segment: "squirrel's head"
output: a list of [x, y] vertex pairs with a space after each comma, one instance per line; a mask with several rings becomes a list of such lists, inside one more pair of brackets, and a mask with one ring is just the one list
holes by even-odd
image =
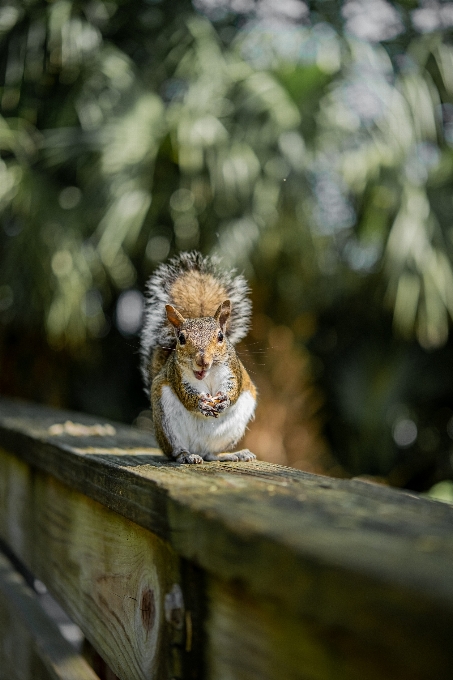
[[172, 305], [166, 305], [166, 312], [168, 320], [174, 329], [177, 341], [176, 349], [178, 360], [190, 367], [197, 379], [202, 380], [212, 367], [213, 363], [220, 362], [227, 352], [226, 325], [231, 312], [231, 305], [230, 300], [225, 300], [218, 308], [213, 316], [198, 318], [184, 318]]

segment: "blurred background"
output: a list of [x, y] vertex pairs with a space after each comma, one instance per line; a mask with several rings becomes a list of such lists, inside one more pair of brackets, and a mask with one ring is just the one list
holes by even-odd
[[335, 476], [361, 476], [453, 500], [453, 342], [450, 335], [453, 301], [453, 2], [364, 0], [171, 0], [3, 0], [0, 10], [0, 393], [149, 427], [148, 403], [141, 384], [138, 351], [145, 281], [160, 262], [184, 249], [221, 254], [224, 265], [243, 271], [251, 284], [254, 309], [253, 328], [238, 350], [259, 388], [259, 408], [244, 442], [262, 459]]

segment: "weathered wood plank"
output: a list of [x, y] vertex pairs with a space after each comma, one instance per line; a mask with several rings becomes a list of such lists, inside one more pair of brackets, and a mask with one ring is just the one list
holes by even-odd
[[[0, 535], [26, 566], [44, 582], [70, 615], [82, 628], [86, 636], [116, 674], [125, 680], [140, 680], [180, 676], [180, 668], [171, 668], [171, 643], [180, 641], [182, 632], [166, 622], [165, 599], [179, 583], [179, 560], [172, 549], [161, 539], [45, 473], [33, 469], [13, 456], [0, 450]], [[171, 639], [173, 630], [177, 639]]]
[[[361, 631], [351, 631], [348, 621], [331, 623], [312, 617], [295, 616], [272, 601], [255, 597], [240, 583], [225, 582], [216, 578], [210, 578], [208, 590], [208, 617], [205, 628], [209, 631], [206, 647], [208, 678], [233, 678], [237, 680], [274, 680], [282, 678], [287, 680], [406, 680], [449, 679], [453, 677], [450, 631], [446, 630], [442, 618], [431, 627], [422, 627], [408, 616], [392, 616], [386, 601], [380, 603], [381, 610], [387, 610], [386, 627], [382, 628], [382, 619], [374, 619], [374, 595], [370, 593], [369, 604], [370, 610], [363, 618]], [[344, 599], [354, 598], [350, 585], [345, 584]], [[361, 590], [364, 584], [357, 584]]]
[[47, 615], [42, 608], [36, 596], [6, 557], [0, 551], [0, 680], [98, 680], [97, 676], [87, 663], [63, 637], [57, 626]]
[[[262, 677], [256, 650], [266, 651], [268, 677], [279, 678], [279, 666], [289, 678], [431, 678], [433, 668], [437, 679], [453, 677], [453, 568], [453, 507], [360, 482], [329, 479], [265, 463], [179, 466], [166, 460], [153, 447], [149, 436], [118, 426], [115, 436], [52, 435], [48, 428], [67, 419], [93, 426], [97, 419], [5, 402], [0, 403], [0, 445], [36, 470], [50, 475], [167, 541], [178, 555], [202, 567], [209, 576], [207, 607], [209, 618], [206, 646], [212, 677]], [[21, 546], [21, 537], [7, 521], [0, 532], [11, 545]], [[23, 533], [32, 535], [33, 530], [24, 518]], [[375, 676], [363, 672], [367, 666], [374, 668]], [[418, 666], [408, 659], [421, 658]], [[250, 668], [249, 676], [239, 669]]]
[[[170, 462], [155, 449], [147, 446], [149, 436], [125, 427], [117, 427], [117, 437], [51, 437], [47, 429], [52, 423], [64, 421], [69, 415], [54, 410], [0, 401], [0, 445], [28, 463], [51, 474], [67, 484], [171, 542], [179, 554], [194, 560], [209, 570], [231, 578], [248, 576], [256, 590], [284, 597], [292, 608], [298, 606], [297, 582], [289, 592], [287, 583], [275, 582], [273, 570], [259, 568], [260, 552], [268, 549], [272, 561], [284, 555], [297, 571], [300, 561], [315, 570], [329, 565], [416, 590], [453, 604], [453, 572], [450, 568], [453, 551], [453, 510], [450, 506], [389, 489], [359, 482], [331, 479], [265, 463], [240, 464], [212, 463], [201, 466], [181, 466]], [[97, 419], [68, 414], [82, 422], [95, 423]], [[305, 584], [300, 593], [303, 600]]]

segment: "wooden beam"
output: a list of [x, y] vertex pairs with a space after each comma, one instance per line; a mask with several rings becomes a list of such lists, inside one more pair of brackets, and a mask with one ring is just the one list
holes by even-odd
[[182, 644], [183, 613], [173, 594], [180, 593], [179, 559], [169, 545], [153, 534], [62, 483], [50, 475], [31, 468], [13, 456], [0, 450], [0, 473], [2, 490], [0, 494], [0, 535], [31, 571], [42, 580], [115, 673], [126, 680], [148, 680], [152, 678], [172, 677], [171, 663], [181, 664], [174, 654]]
[[[201, 567], [206, 576], [206, 640], [204, 646], [210, 677], [317, 678], [452, 678], [453, 666], [453, 508], [418, 496], [361, 482], [331, 479], [260, 462], [248, 464], [211, 463], [198, 466], [180, 466], [167, 460], [155, 448], [149, 435], [115, 424], [115, 434], [94, 435], [95, 430], [74, 429], [75, 436], [62, 426], [67, 419], [93, 429], [100, 419], [4, 401], [0, 405], [0, 444], [27, 472], [36, 499], [52, 493], [58, 479], [64, 486], [160, 537], [170, 553]], [[27, 503], [20, 486], [2, 471], [0, 477], [1, 520], [0, 535], [27, 563], [41, 564], [32, 547], [41, 543], [41, 554], [45, 554], [44, 532], [35, 528], [34, 514], [20, 509]], [[100, 545], [117, 520], [107, 520], [97, 538]], [[42, 519], [43, 528], [58, 522], [58, 513]], [[81, 525], [86, 527], [95, 513], [89, 508]], [[267, 675], [262, 671], [263, 657], [269, 660]], [[82, 552], [84, 540], [75, 543]], [[249, 676], [239, 669], [250, 668]]]
[[35, 680], [100, 680], [79, 653], [62, 636], [57, 626], [48, 616], [42, 608], [36, 595], [2, 552], [0, 552], [0, 677], [10, 680], [23, 680], [27, 678]]

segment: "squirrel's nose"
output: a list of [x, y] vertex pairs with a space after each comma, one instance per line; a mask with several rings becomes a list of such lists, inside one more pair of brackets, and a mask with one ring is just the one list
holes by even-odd
[[205, 369], [209, 366], [209, 362], [207, 361], [203, 352], [198, 352], [195, 358], [196, 363], [201, 369]]

